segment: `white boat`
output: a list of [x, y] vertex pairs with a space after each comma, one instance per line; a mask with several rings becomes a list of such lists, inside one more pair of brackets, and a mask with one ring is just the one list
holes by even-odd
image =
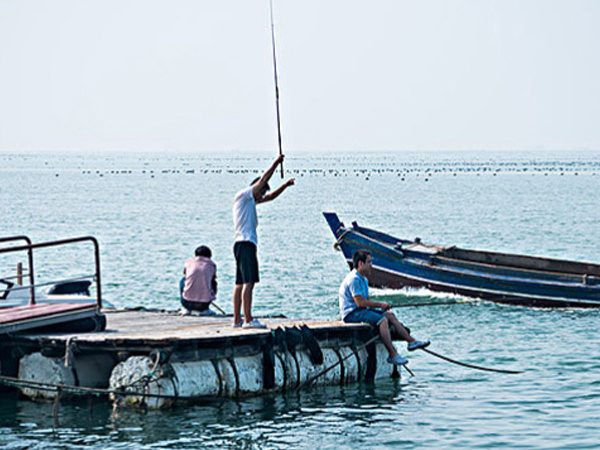
[[[90, 280], [76, 280], [74, 281], [63, 281], [52, 284], [42, 289], [36, 289], [35, 294], [35, 304], [54, 304], [63, 303], [86, 304], [96, 302], [91, 296], [89, 289], [92, 283]], [[0, 309], [27, 305], [30, 303], [31, 293], [29, 286], [22, 286], [6, 279], [0, 279]], [[103, 300], [103, 306], [112, 306]]]
[[[99, 244], [93, 236], [78, 237], [53, 241], [33, 243], [29, 237], [21, 235], [19, 236], [0, 237], [0, 258], [7, 254], [17, 255], [17, 273], [0, 273], [0, 335], [44, 330], [50, 332], [84, 332], [105, 330], [107, 320], [101, 310], [102, 306]], [[80, 243], [92, 243], [94, 251], [94, 273], [76, 277], [56, 279], [36, 284], [34, 262], [34, 251], [40, 248], [57, 247]], [[0, 265], [1, 268], [11, 264], [4, 259]], [[26, 244], [15, 245], [15, 241], [22, 241]], [[93, 296], [89, 291], [94, 283]], [[20, 254], [27, 263], [22, 264]], [[57, 278], [61, 275], [57, 273]]]

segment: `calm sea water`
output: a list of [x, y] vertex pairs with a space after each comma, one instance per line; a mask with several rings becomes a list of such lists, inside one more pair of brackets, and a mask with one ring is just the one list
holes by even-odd
[[[420, 337], [432, 339], [432, 350], [460, 360], [486, 366], [525, 370], [521, 375], [493, 374], [454, 366], [422, 353], [411, 354], [411, 366], [417, 377], [340, 387], [316, 387], [294, 395], [277, 395], [148, 413], [126, 412], [114, 418], [107, 403], [97, 402], [91, 416], [86, 404], [61, 405], [58, 428], [53, 422], [52, 405], [32, 403], [10, 394], [0, 395], [0, 448], [188, 448], [211, 447], [271, 448], [303, 447], [504, 448], [600, 448], [600, 352], [597, 334], [600, 311], [531, 309], [482, 303], [398, 309], [398, 314]], [[353, 221], [403, 237], [421, 237], [424, 242], [600, 262], [600, 153], [506, 153], [486, 154], [462, 153], [420, 153], [290, 156], [286, 163], [287, 173], [298, 182], [273, 203], [259, 206], [259, 253], [263, 278], [255, 294], [255, 313], [330, 319], [338, 318], [336, 290], [347, 269], [342, 257], [332, 249], [333, 239], [320, 213], [335, 210], [347, 224]], [[234, 194], [270, 164], [270, 157], [241, 155], [108, 155], [66, 156], [0, 155], [0, 235], [28, 234], [35, 242], [81, 235], [96, 235], [101, 245], [104, 297], [116, 306], [178, 309], [176, 285], [185, 260], [200, 243], [211, 247], [219, 269], [219, 304], [229, 312], [233, 278], [231, 201]], [[39, 280], [90, 274], [93, 260], [89, 246], [80, 245], [59, 253], [47, 249], [37, 256]], [[446, 301], [458, 298], [421, 290], [409, 292], [375, 291], [392, 303]], [[7, 256], [0, 261], [1, 274], [14, 272], [14, 261]]]

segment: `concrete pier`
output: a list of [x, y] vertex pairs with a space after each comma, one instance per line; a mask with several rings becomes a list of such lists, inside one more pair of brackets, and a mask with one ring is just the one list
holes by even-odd
[[[359, 324], [345, 324], [340, 321], [318, 321], [265, 318], [268, 329], [249, 329], [231, 328], [231, 317], [181, 316], [175, 313], [125, 310], [106, 310], [107, 326], [104, 332], [69, 334], [14, 334], [0, 343], [2, 375], [35, 382], [111, 390], [113, 401], [125, 406], [142, 404], [149, 408], [166, 408], [180, 401], [213, 397], [237, 397], [296, 389], [331, 366], [336, 366], [312, 381], [320, 385], [341, 385], [367, 379], [374, 379], [392, 376], [393, 366], [386, 362], [387, 352], [379, 340], [364, 346], [374, 335], [370, 326]], [[21, 388], [21, 392], [31, 399], [50, 400], [56, 396], [56, 391], [38, 389], [30, 386]]]

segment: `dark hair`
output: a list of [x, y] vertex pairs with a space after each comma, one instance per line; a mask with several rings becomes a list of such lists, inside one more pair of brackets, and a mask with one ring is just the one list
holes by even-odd
[[209, 247], [203, 245], [196, 248], [195, 252], [195, 256], [199, 256], [204, 257], [211, 258], [212, 254], [212, 253]]
[[367, 259], [367, 257], [371, 254], [370, 251], [364, 249], [360, 249], [356, 251], [355, 251], [353, 255], [353, 268], [358, 269], [358, 263], [361, 262], [366, 263]]
[[[262, 177], [257, 177], [251, 182], [250, 186], [252, 186], [259, 181]], [[268, 183], [266, 183], [266, 190], [269, 191], [270, 189], [270, 187]]]

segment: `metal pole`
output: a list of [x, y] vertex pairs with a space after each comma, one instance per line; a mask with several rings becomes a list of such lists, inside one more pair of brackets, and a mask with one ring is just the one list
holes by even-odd
[[34, 270], [33, 255], [33, 251], [30, 243], [27, 249], [28, 256], [29, 274], [30, 292], [30, 296], [29, 305], [35, 305], [35, 293]]
[[[29, 305], [35, 304], [34, 272], [33, 264], [32, 243], [31, 239], [27, 236], [21, 235], [16, 236], [6, 237], [0, 238], [0, 243], [21, 240], [25, 241], [27, 245], [18, 247], [16, 250], [27, 250], [28, 254], [29, 273], [30, 287], [30, 296]], [[3, 248], [5, 249], [0, 249], [0, 253], [5, 252], [15, 251], [14, 248]], [[22, 284], [22, 277], [19, 284], [23, 285]]]
[[94, 247], [95, 253], [95, 261], [96, 273], [95, 275], [96, 279], [97, 301], [97, 305], [99, 309], [102, 307], [101, 284], [101, 276], [100, 261], [100, 257], [99, 244], [96, 238], [91, 237]]

